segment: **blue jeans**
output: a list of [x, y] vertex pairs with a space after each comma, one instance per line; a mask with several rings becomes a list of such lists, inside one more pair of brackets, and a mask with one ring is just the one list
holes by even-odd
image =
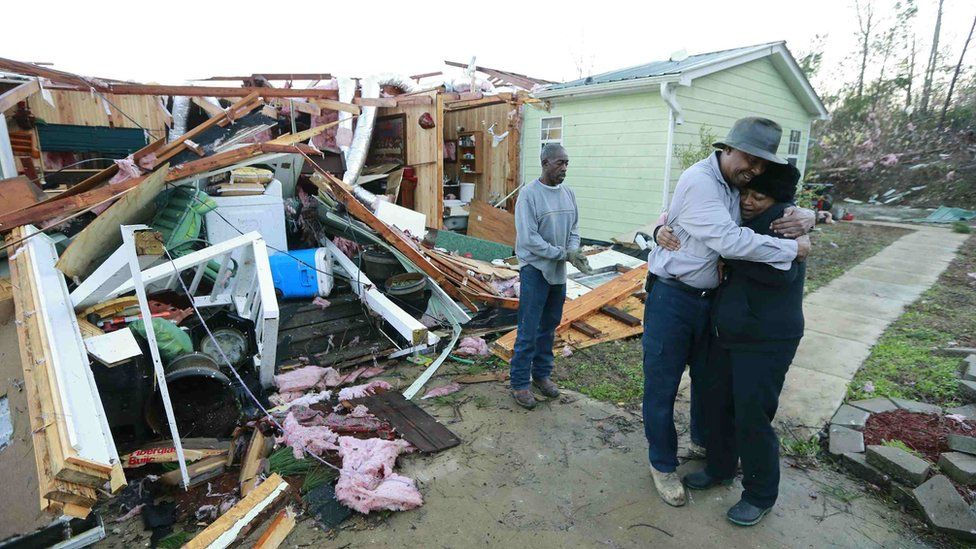
[[691, 380], [691, 440], [704, 447], [705, 436], [700, 423], [702, 414], [698, 378], [707, 360], [709, 319], [712, 299], [708, 296], [704, 298], [661, 283], [654, 283], [645, 303], [643, 343], [643, 367], [644, 379], [643, 412], [645, 434], [649, 445], [648, 455], [651, 465], [660, 472], [673, 472], [677, 467], [677, 436], [674, 420], [674, 403], [686, 364], [690, 366]]
[[553, 369], [553, 347], [556, 328], [561, 319], [566, 292], [566, 284], [551, 285], [545, 279], [541, 271], [530, 265], [524, 265], [520, 271], [520, 286], [517, 335], [512, 358], [510, 362], [510, 383], [513, 390], [529, 389], [530, 379], [539, 380], [549, 378]]

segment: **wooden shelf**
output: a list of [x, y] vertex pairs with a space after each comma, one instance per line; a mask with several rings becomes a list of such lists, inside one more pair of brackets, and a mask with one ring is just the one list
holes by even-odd
[[[485, 132], [478, 130], [475, 131], [459, 132], [457, 142], [459, 151], [466, 151], [462, 154], [458, 154], [459, 167], [458, 171], [460, 175], [472, 175], [481, 176], [484, 171], [485, 150], [484, 146], [485, 142]], [[474, 158], [463, 158], [467, 154], [471, 154]], [[472, 144], [462, 144], [469, 139]]]

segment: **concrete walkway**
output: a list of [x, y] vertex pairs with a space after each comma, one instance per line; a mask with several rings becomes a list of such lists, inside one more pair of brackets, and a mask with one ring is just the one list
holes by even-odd
[[864, 222], [873, 225], [899, 227], [914, 230], [883, 250], [806, 297], [803, 304], [806, 323], [806, 331], [786, 380], [777, 416], [778, 420], [818, 431], [842, 403], [849, 383], [886, 327], [900, 316], [905, 308], [936, 282], [968, 235], [954, 233], [944, 228], [877, 222]]

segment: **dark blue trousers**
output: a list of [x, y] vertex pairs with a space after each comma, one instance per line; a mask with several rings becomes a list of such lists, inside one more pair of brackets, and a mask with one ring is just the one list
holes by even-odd
[[707, 356], [708, 327], [711, 305], [711, 297], [704, 298], [661, 283], [655, 283], [651, 288], [645, 304], [643, 343], [643, 367], [644, 379], [643, 412], [645, 435], [648, 441], [650, 464], [660, 472], [673, 472], [677, 467], [677, 436], [674, 420], [674, 404], [682, 374], [689, 364], [692, 382], [691, 389], [691, 440], [703, 446], [705, 439], [700, 427], [701, 406], [698, 377]]
[[706, 473], [716, 478], [727, 479], [735, 476], [737, 463], [741, 458], [743, 474], [743, 500], [757, 507], [764, 508], [772, 507], [777, 498], [780, 475], [779, 464], [779, 440], [772, 426], [785, 376], [796, 352], [796, 345], [783, 349], [764, 351], [758, 346], [753, 350], [723, 348], [716, 338], [710, 346], [709, 357], [700, 377], [707, 453]]
[[531, 379], [539, 380], [549, 378], [552, 372], [554, 358], [552, 350], [554, 342], [555, 330], [561, 320], [566, 291], [566, 284], [551, 285], [545, 279], [541, 271], [530, 265], [524, 265], [520, 270], [520, 285], [517, 334], [512, 358], [510, 362], [510, 382], [512, 390], [521, 390], [529, 388]]

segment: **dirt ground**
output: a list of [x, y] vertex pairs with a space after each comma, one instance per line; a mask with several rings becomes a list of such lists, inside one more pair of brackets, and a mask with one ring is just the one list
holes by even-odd
[[[741, 488], [738, 481], [732, 487], [693, 493], [689, 504], [682, 508], [670, 508], [656, 496], [648, 471], [645, 440], [639, 418], [614, 406], [571, 392], [530, 412], [515, 407], [502, 384], [482, 384], [465, 388], [456, 401], [465, 403], [455, 407], [424, 405], [463, 439], [462, 446], [431, 456], [403, 457], [402, 473], [419, 480], [426, 504], [415, 511], [354, 518], [341, 526], [330, 545], [338, 547], [510, 547], [528, 544], [535, 547], [821, 547], [922, 547], [932, 542], [917, 537], [900, 512], [864, 494], [858, 484], [828, 470], [801, 470], [784, 467], [780, 501], [762, 525], [749, 529], [734, 527], [723, 516], [738, 499]], [[307, 519], [287, 538], [288, 547], [321, 545], [322, 533]], [[689, 471], [701, 467], [700, 462], [688, 462], [680, 470]]]

